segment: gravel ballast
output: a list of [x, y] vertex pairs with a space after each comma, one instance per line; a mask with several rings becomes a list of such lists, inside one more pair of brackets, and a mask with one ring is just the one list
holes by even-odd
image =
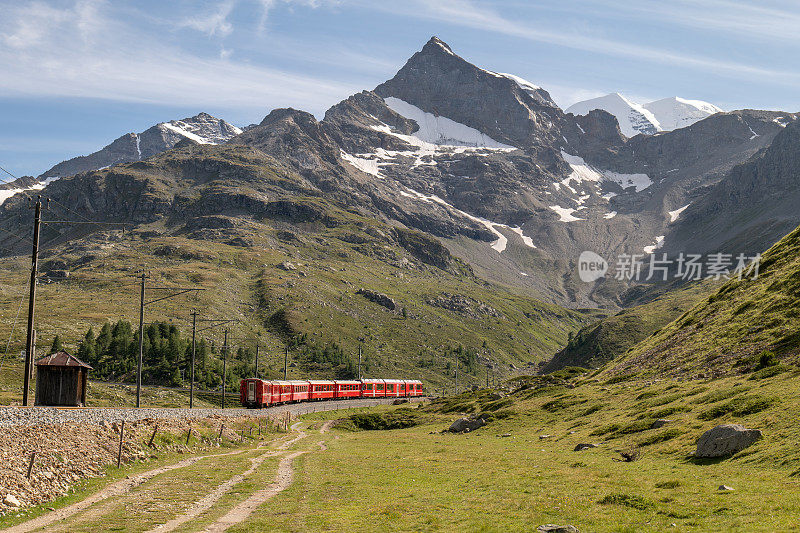
[[392, 403], [395, 399], [362, 399], [297, 403], [261, 409], [229, 408], [224, 409], [206, 408], [191, 409], [183, 408], [97, 408], [11, 407], [0, 407], [0, 427], [61, 424], [73, 422], [95, 424], [106, 422], [164, 419], [186, 419], [216, 417], [229, 417], [233, 418], [250, 417], [269, 417], [287, 411], [297, 416], [307, 413], [378, 405]]

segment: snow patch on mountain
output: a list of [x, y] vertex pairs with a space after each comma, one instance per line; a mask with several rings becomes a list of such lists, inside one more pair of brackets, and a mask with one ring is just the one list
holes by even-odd
[[575, 217], [574, 213], [578, 210], [573, 208], [565, 208], [557, 205], [553, 205], [548, 207], [556, 212], [559, 216], [561, 222], [571, 222], [585, 220], [581, 218]]
[[10, 189], [0, 189], [0, 206], [2, 206], [5, 201], [17, 194], [29, 191], [42, 190], [50, 183], [60, 178], [58, 175], [53, 177], [49, 177], [34, 184], [29, 187], [17, 187]]
[[405, 118], [413, 120], [418, 124], [419, 130], [413, 133], [413, 137], [425, 143], [442, 146], [472, 147], [493, 149], [503, 151], [511, 151], [517, 148], [496, 141], [478, 130], [452, 120], [446, 117], [438, 116], [424, 111], [413, 105], [394, 97], [388, 97], [384, 99], [388, 107]]
[[383, 178], [384, 177], [380, 174], [379, 163], [377, 159], [369, 159], [361, 158], [340, 150], [340, 156], [346, 161], [359, 170], [377, 177]]
[[576, 103], [566, 109], [566, 113], [572, 113], [576, 115], [586, 115], [591, 111], [597, 109], [605, 110], [617, 118], [622, 133], [629, 138], [641, 133], [648, 134], [654, 134], [662, 129], [655, 115], [644, 107], [629, 100], [617, 92], [608, 95]]
[[586, 181], [597, 183], [604, 180], [611, 181], [617, 183], [625, 189], [634, 185], [636, 192], [640, 192], [652, 185], [652, 181], [647, 174], [638, 173], [634, 174], [628, 174], [605, 170], [598, 170], [587, 164], [583, 158], [573, 155], [567, 153], [562, 150], [561, 155], [565, 162], [567, 162], [572, 170], [572, 172], [566, 179], [561, 181], [560, 183], [574, 192], [576, 191], [570, 185], [571, 181], [579, 184]]
[[665, 236], [661, 235], [656, 237], [653, 244], [643, 247], [643, 251], [647, 254], [653, 254], [655, 251], [663, 246], [665, 238]]
[[684, 206], [675, 210], [671, 211], [668, 212], [670, 219], [670, 223], [677, 221], [681, 213], [686, 210], [689, 206], [691, 204], [688, 204]]
[[600, 109], [608, 112], [617, 118], [622, 133], [628, 137], [641, 133], [650, 135], [662, 131], [669, 131], [689, 126], [712, 115], [724, 110], [708, 102], [677, 97], [670, 97], [643, 104], [636, 103], [618, 93], [613, 93], [608, 95], [576, 103], [566, 109], [566, 112], [578, 115], [584, 115], [595, 109]]
[[670, 97], [644, 104], [641, 106], [651, 112], [656, 118], [661, 128], [666, 131], [683, 128], [695, 123], [712, 115], [723, 111], [722, 109], [710, 103], [698, 100], [690, 100], [677, 97]]
[[501, 254], [507, 248], [508, 238], [497, 228], [503, 228], [508, 229], [520, 236], [524, 244], [531, 248], [536, 248], [531, 238], [524, 235], [522, 228], [516, 227], [511, 227], [505, 224], [494, 222], [484, 218], [472, 215], [455, 207], [436, 195], [426, 195], [408, 187], [408, 192], [404, 191], [400, 191], [401, 196], [418, 199], [428, 203], [436, 203], [463, 216], [484, 226], [498, 238], [490, 244], [491, 248]]

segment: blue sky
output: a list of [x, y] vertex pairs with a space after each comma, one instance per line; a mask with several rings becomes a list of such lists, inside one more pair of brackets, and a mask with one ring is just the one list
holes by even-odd
[[205, 111], [241, 126], [259, 121], [274, 107], [296, 107], [322, 116], [327, 108], [356, 91], [371, 89], [390, 76], [433, 35], [438, 35], [465, 59], [492, 70], [516, 74], [548, 89], [562, 108], [579, 100], [615, 91], [641, 102], [674, 95], [711, 102], [725, 109], [756, 108], [799, 111], [800, 8], [796, 1], [676, 0], [568, 0], [554, 1], [386, 0], [224, 0], [218, 1], [0, 0], [0, 165], [17, 175], [40, 173], [61, 160], [94, 151], [126, 132], [139, 132], [156, 123]]

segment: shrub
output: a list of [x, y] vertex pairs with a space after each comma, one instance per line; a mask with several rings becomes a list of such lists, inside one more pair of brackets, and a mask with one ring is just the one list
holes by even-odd
[[775, 366], [779, 364], [779, 362], [776, 356], [773, 352], [769, 351], [763, 351], [759, 356], [757, 365], [753, 369], [757, 371], [765, 368]]
[[778, 375], [789, 370], [789, 367], [781, 364], [777, 364], [762, 368], [754, 372], [748, 379], [751, 380], [755, 380], [764, 379]]
[[602, 404], [596, 404], [586, 408], [584, 411], [580, 412], [581, 416], [588, 416], [602, 409], [605, 406]]
[[730, 413], [736, 416], [744, 416], [760, 412], [779, 402], [779, 398], [758, 396], [750, 396], [742, 398], [736, 398], [722, 404], [716, 405], [699, 414], [698, 418], [704, 420], [712, 420]]
[[589, 400], [585, 398], [575, 398], [564, 397], [560, 398], [557, 398], [546, 403], [542, 405], [542, 409], [543, 409], [549, 412], [557, 412], [572, 406], [581, 404], [585, 403]]
[[620, 505], [639, 510], [646, 510], [654, 506], [653, 502], [640, 496], [621, 493], [614, 493], [604, 497], [598, 503], [605, 505]]
[[398, 409], [385, 413], [357, 413], [350, 416], [350, 420], [356, 428], [364, 430], [378, 430], [401, 429], [415, 426], [421, 424], [425, 419], [413, 409]]
[[631, 379], [637, 375], [636, 373], [632, 373], [628, 374], [624, 374], [612, 377], [605, 382], [607, 384], [613, 384], [622, 382], [627, 381]]
[[682, 484], [678, 481], [676, 480], [672, 480], [670, 481], [660, 482], [655, 485], [656, 488], [667, 489], [673, 489], [678, 487]]

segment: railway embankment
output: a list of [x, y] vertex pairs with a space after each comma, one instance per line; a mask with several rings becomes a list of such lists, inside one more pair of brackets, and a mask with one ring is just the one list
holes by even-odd
[[52, 501], [69, 493], [80, 483], [90, 479], [106, 476], [117, 463], [128, 464], [157, 460], [170, 454], [190, 454], [222, 446], [236, 446], [255, 440], [280, 437], [281, 428], [290, 420], [307, 413], [367, 407], [383, 403], [392, 403], [392, 399], [359, 399], [351, 400], [292, 404], [257, 410], [237, 408], [226, 409], [120, 408], [97, 408], [65, 409], [41, 407], [30, 408], [0, 407], [0, 515], [22, 511], [27, 507]]

